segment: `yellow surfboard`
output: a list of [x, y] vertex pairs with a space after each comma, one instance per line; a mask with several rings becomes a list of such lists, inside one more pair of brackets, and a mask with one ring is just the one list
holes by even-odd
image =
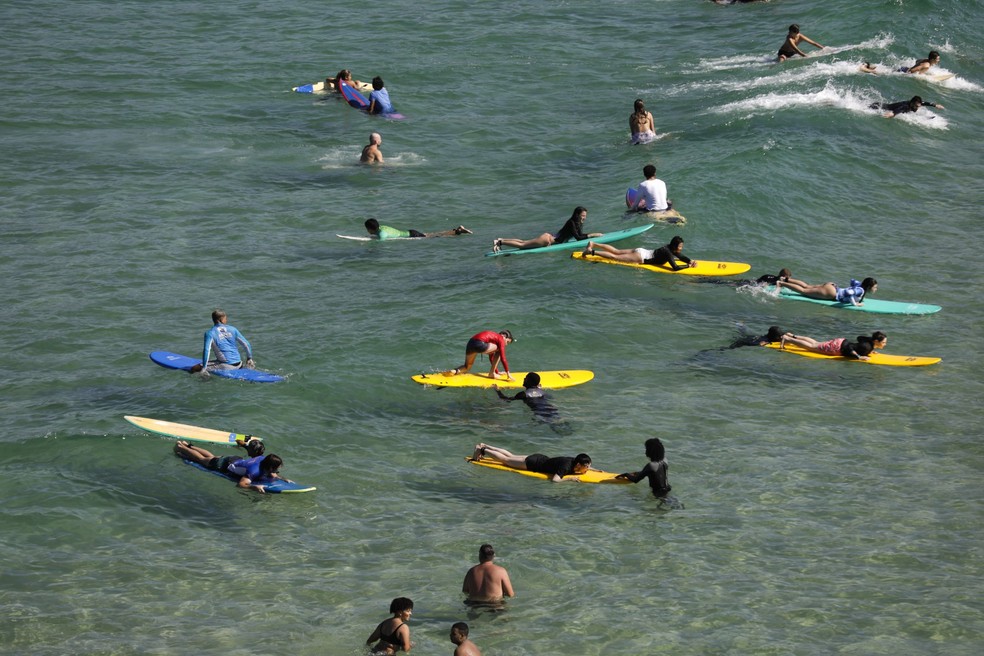
[[215, 444], [235, 444], [237, 439], [246, 440], [250, 438], [263, 439], [253, 435], [233, 433], [172, 422], [136, 416], [124, 416], [125, 420], [137, 427], [149, 432], [164, 436], [199, 442], [205, 442]]
[[[878, 352], [871, 354], [868, 360], [858, 360], [841, 356], [834, 356], [816, 353], [792, 344], [788, 344], [781, 350], [808, 358], [841, 360], [869, 364], [892, 366], [925, 366], [939, 363], [942, 358], [934, 357], [906, 356], [885, 354]], [[770, 348], [779, 349], [779, 343], [765, 344]]]
[[[415, 382], [436, 387], [476, 387], [489, 388], [493, 385], [503, 388], [522, 388], [522, 382], [528, 372], [511, 372], [512, 380], [508, 380], [501, 378], [493, 379], [484, 374], [467, 373], [450, 376], [446, 376], [441, 372], [426, 374], [421, 374], [411, 377]], [[541, 386], [546, 389], [555, 389], [574, 386], [588, 382], [594, 378], [594, 372], [585, 370], [560, 370], [558, 371], [537, 371], [541, 378]]]
[[668, 265], [660, 265], [660, 266], [622, 262], [594, 255], [587, 255], [581, 252], [575, 252], [570, 256], [575, 259], [619, 265], [661, 273], [694, 276], [729, 276], [744, 273], [751, 269], [751, 265], [746, 263], [730, 262], [725, 262], [697, 259], [697, 266], [689, 267], [675, 271]]
[[[498, 461], [488, 458], [482, 458], [475, 460], [470, 457], [464, 458], [473, 464], [503, 471], [507, 471], [544, 480], [548, 480], [548, 476], [542, 473], [526, 470], [522, 470], [509, 467]], [[581, 483], [608, 484], [627, 484], [632, 482], [624, 479], [616, 479], [617, 473], [601, 471], [592, 469], [585, 473], [578, 476]]]

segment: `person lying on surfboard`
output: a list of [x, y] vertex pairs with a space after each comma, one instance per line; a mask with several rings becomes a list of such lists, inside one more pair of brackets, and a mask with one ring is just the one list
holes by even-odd
[[334, 88], [334, 90], [340, 92], [338, 81], [339, 79], [343, 81], [347, 84], [356, 88], [360, 88], [363, 84], [360, 80], [353, 79], [351, 71], [348, 69], [341, 69], [334, 78], [328, 77], [325, 81], [326, 87], [330, 88]]
[[911, 74], [926, 74], [932, 66], [940, 64], [940, 53], [934, 50], [929, 52], [927, 58], [918, 60], [910, 67], [902, 67], [898, 69], [901, 72]]
[[279, 476], [278, 472], [283, 464], [282, 459], [274, 454], [263, 455], [265, 448], [262, 441], [253, 438], [243, 445], [250, 457], [245, 459], [235, 455], [219, 457], [204, 449], [181, 440], [176, 443], [174, 449], [176, 455], [185, 459], [196, 463], [208, 469], [240, 477], [236, 486], [245, 489], [254, 489], [265, 494], [265, 484], [275, 479], [291, 482], [287, 479]]
[[886, 118], [893, 118], [899, 114], [916, 112], [921, 106], [928, 106], [940, 109], [946, 109], [941, 104], [925, 101], [919, 96], [913, 96], [910, 100], [891, 103], [872, 103], [869, 107], [872, 109], [882, 109], [887, 111], [883, 116]]
[[407, 230], [402, 230], [379, 224], [378, 220], [374, 218], [370, 218], [364, 222], [367, 232], [373, 237], [381, 240], [397, 238], [426, 238], [452, 236], [467, 234], [474, 234], [470, 230], [461, 225], [453, 229], [439, 232], [429, 233], [424, 233], [413, 229]]
[[488, 377], [493, 379], [500, 378], [498, 371], [498, 365], [501, 360], [504, 370], [504, 375], [507, 380], [514, 380], [509, 373], [509, 367], [505, 355], [506, 345], [515, 341], [510, 330], [504, 330], [497, 332], [486, 330], [471, 337], [466, 345], [466, 356], [464, 364], [452, 370], [444, 372], [444, 376], [452, 376], [467, 373], [473, 365], [477, 355], [482, 354], [489, 356], [491, 367]]
[[887, 344], [887, 334], [877, 331], [870, 336], [858, 336], [857, 342], [851, 342], [844, 338], [837, 338], [821, 342], [810, 337], [793, 335], [788, 333], [782, 336], [780, 343], [780, 349], [784, 348], [786, 344], [792, 344], [815, 353], [832, 356], [839, 356], [866, 361], [870, 359], [869, 355]]
[[733, 342], [726, 349], [732, 349], [747, 346], [763, 346], [773, 343], [780, 342], [783, 336], [791, 334], [776, 325], [770, 326], [766, 334], [753, 336], [749, 335], [744, 335]]
[[543, 233], [537, 237], [527, 240], [508, 238], [496, 238], [493, 243], [493, 253], [500, 252], [502, 245], [523, 250], [527, 249], [544, 247], [569, 241], [580, 241], [591, 238], [601, 236], [605, 233], [583, 233], [583, 225], [587, 215], [587, 209], [582, 206], [577, 206], [571, 216], [557, 233]]
[[[682, 254], [684, 240], [679, 236], [674, 236], [668, 244], [657, 249], [653, 250], [643, 248], [629, 249], [619, 249], [607, 244], [589, 242], [583, 253], [623, 262], [660, 266], [668, 264], [674, 271], [697, 266], [698, 262]], [[680, 265], [678, 260], [685, 263]]]
[[870, 276], [859, 282], [855, 279], [851, 279], [847, 287], [837, 287], [832, 281], [817, 285], [812, 285], [796, 279], [776, 280], [776, 289], [786, 288], [805, 296], [816, 299], [836, 301], [842, 303], [850, 303], [855, 306], [862, 306], [864, 297], [877, 291], [877, 280]]
[[[255, 368], [250, 344], [242, 334], [235, 327], [227, 325], [227, 315], [222, 309], [215, 309], [212, 313], [213, 327], [205, 332], [203, 354], [201, 363], [195, 364], [188, 370], [192, 373], [218, 369], [241, 369], [243, 365], [238, 348], [240, 344], [245, 348], [247, 355], [245, 366], [250, 369]], [[216, 360], [210, 361], [211, 351], [214, 345]]]
[[800, 28], [796, 23], [789, 26], [787, 37], [777, 53], [777, 58], [779, 63], [783, 62], [787, 59], [798, 55], [804, 57], [808, 56], [797, 46], [802, 40], [820, 49], [826, 47], [812, 40], [800, 32]]
[[590, 470], [591, 459], [586, 453], [581, 453], [573, 457], [558, 457], [550, 458], [546, 455], [535, 453], [527, 456], [514, 454], [504, 449], [480, 443], [475, 448], [472, 459], [490, 458], [514, 469], [531, 471], [546, 474], [551, 482], [580, 481], [579, 476]]

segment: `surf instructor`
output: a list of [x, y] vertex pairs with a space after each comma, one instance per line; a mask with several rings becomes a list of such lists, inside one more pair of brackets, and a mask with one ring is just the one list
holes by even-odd
[[[212, 313], [213, 327], [205, 332], [202, 362], [193, 366], [189, 371], [195, 373], [205, 370], [231, 370], [243, 368], [243, 364], [239, 350], [240, 343], [245, 349], [247, 357], [245, 366], [250, 369], [255, 368], [250, 344], [242, 334], [234, 327], [227, 324], [227, 315], [222, 309], [215, 309]], [[210, 362], [210, 356], [214, 345], [216, 358]]]
[[500, 360], [502, 363], [506, 380], [513, 380], [509, 372], [509, 367], [505, 355], [506, 345], [515, 341], [510, 330], [503, 330], [498, 332], [486, 330], [472, 336], [466, 345], [466, 356], [464, 365], [443, 373], [447, 376], [452, 376], [467, 373], [473, 365], [477, 355], [484, 354], [489, 356], [491, 367], [488, 377], [495, 379], [501, 377], [497, 371]]

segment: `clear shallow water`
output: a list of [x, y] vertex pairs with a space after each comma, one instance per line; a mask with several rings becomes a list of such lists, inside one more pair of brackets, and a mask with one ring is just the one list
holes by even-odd
[[[396, 595], [414, 598], [413, 636], [420, 653], [450, 652], [447, 627], [464, 618], [485, 653], [977, 654], [981, 647], [980, 325], [981, 92], [980, 3], [884, 2], [869, 4], [780, 2], [721, 8], [709, 2], [656, 2], [642, 18], [635, 3], [398, 4], [307, 6], [301, 3], [11, 3], [4, 6], [0, 195], [4, 433], [1, 646], [8, 653], [355, 653]], [[688, 225], [656, 227], [633, 244], [657, 246], [679, 231], [695, 257], [749, 261], [755, 276], [786, 266], [808, 281], [876, 275], [881, 298], [939, 303], [945, 311], [928, 317], [875, 317], [736, 293], [729, 287], [580, 264], [560, 256], [482, 257], [494, 237], [530, 236], [559, 227], [575, 205], [586, 205], [594, 229], [625, 227], [621, 197], [653, 160]], [[598, 374], [589, 385], [553, 393], [571, 433], [556, 432], [488, 392], [422, 389], [408, 376], [457, 364], [468, 335], [501, 325], [520, 337], [508, 354], [515, 369], [589, 368]], [[179, 464], [164, 440], [141, 434], [121, 420], [127, 413], [262, 434], [287, 463], [286, 475], [320, 487], [313, 496], [257, 498]], [[606, 470], [641, 468], [644, 440], [656, 434], [667, 443], [674, 494], [686, 508], [662, 511], [644, 487], [553, 485], [472, 467], [462, 461], [478, 440], [523, 452], [588, 453]], [[757, 349], [722, 351], [742, 325], [755, 332], [773, 323], [819, 338], [886, 330], [891, 352], [941, 356], [941, 366], [909, 370], [817, 362]], [[145, 355], [158, 348], [194, 354], [216, 305], [252, 340], [260, 365], [288, 374], [287, 384], [267, 386], [198, 380], [153, 366]], [[347, 65], [362, 79], [381, 73], [406, 121], [375, 121], [339, 104], [287, 92]], [[494, 543], [519, 592], [506, 614], [476, 614], [460, 604], [460, 580], [482, 541]], [[366, 216], [425, 231], [467, 224], [475, 236], [426, 242], [354, 243], [334, 236], [358, 233]], [[893, 68], [931, 50], [941, 50], [947, 84], [855, 72], [862, 59]], [[838, 52], [778, 67], [765, 63], [791, 22]], [[936, 118], [881, 120], [866, 104], [918, 94], [946, 105]], [[635, 97], [644, 97], [665, 137], [650, 146], [629, 147], [626, 120]], [[381, 131], [388, 165], [373, 171], [353, 164], [370, 131]]]

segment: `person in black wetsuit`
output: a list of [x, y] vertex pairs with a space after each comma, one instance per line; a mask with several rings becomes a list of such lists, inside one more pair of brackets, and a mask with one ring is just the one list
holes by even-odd
[[945, 109], [945, 107], [939, 104], [923, 100], [920, 96], [913, 96], [910, 100], [891, 103], [871, 103], [870, 109], [881, 109], [887, 112], [882, 115], [886, 118], [892, 118], [898, 114], [911, 113], [916, 112], [921, 106], [928, 106], [940, 109]]
[[732, 349], [747, 346], [764, 346], [771, 343], [781, 342], [783, 336], [790, 334], [778, 326], [770, 326], [766, 334], [758, 336], [745, 335], [737, 339], [727, 348]]
[[413, 602], [410, 598], [401, 597], [393, 600], [390, 606], [390, 611], [394, 616], [381, 622], [366, 641], [367, 646], [377, 643], [372, 650], [372, 654], [387, 655], [395, 654], [399, 650], [410, 651], [412, 645], [408, 623], [413, 610]]
[[516, 455], [504, 449], [480, 443], [475, 448], [472, 459], [477, 460], [484, 458], [492, 459], [514, 469], [531, 471], [546, 474], [551, 482], [580, 481], [579, 475], [583, 474], [590, 470], [591, 459], [587, 454], [581, 453], [574, 457], [558, 457], [550, 458], [546, 455], [535, 453], [527, 456], [523, 455]]
[[672, 488], [668, 481], [668, 465], [665, 459], [665, 447], [658, 438], [650, 438], [645, 443], [645, 452], [650, 461], [638, 472], [631, 472], [619, 474], [616, 478], [626, 480], [636, 483], [647, 477], [654, 496], [661, 499], [667, 496]]
[[533, 412], [536, 416], [546, 421], [556, 420], [559, 415], [557, 408], [549, 402], [549, 398], [540, 385], [540, 375], [534, 372], [530, 372], [525, 377], [523, 383], [524, 390], [510, 397], [499, 390], [497, 385], [492, 386], [499, 398], [511, 402], [517, 400], [523, 401]]
[[[623, 262], [660, 266], [667, 265], [674, 271], [697, 266], [697, 262], [682, 254], [684, 239], [679, 236], [674, 236], [668, 244], [657, 249], [653, 250], [643, 248], [629, 249], [618, 249], [608, 244], [597, 244], [590, 241], [582, 254], [601, 257]], [[678, 264], [680, 260], [685, 264]]]
[[583, 233], [583, 224], [587, 216], [587, 209], [582, 206], [577, 206], [571, 216], [557, 233], [543, 233], [537, 237], [527, 240], [508, 238], [496, 238], [493, 243], [493, 252], [499, 252], [503, 246], [524, 250], [564, 243], [568, 241], [579, 241], [600, 236], [604, 233]]

